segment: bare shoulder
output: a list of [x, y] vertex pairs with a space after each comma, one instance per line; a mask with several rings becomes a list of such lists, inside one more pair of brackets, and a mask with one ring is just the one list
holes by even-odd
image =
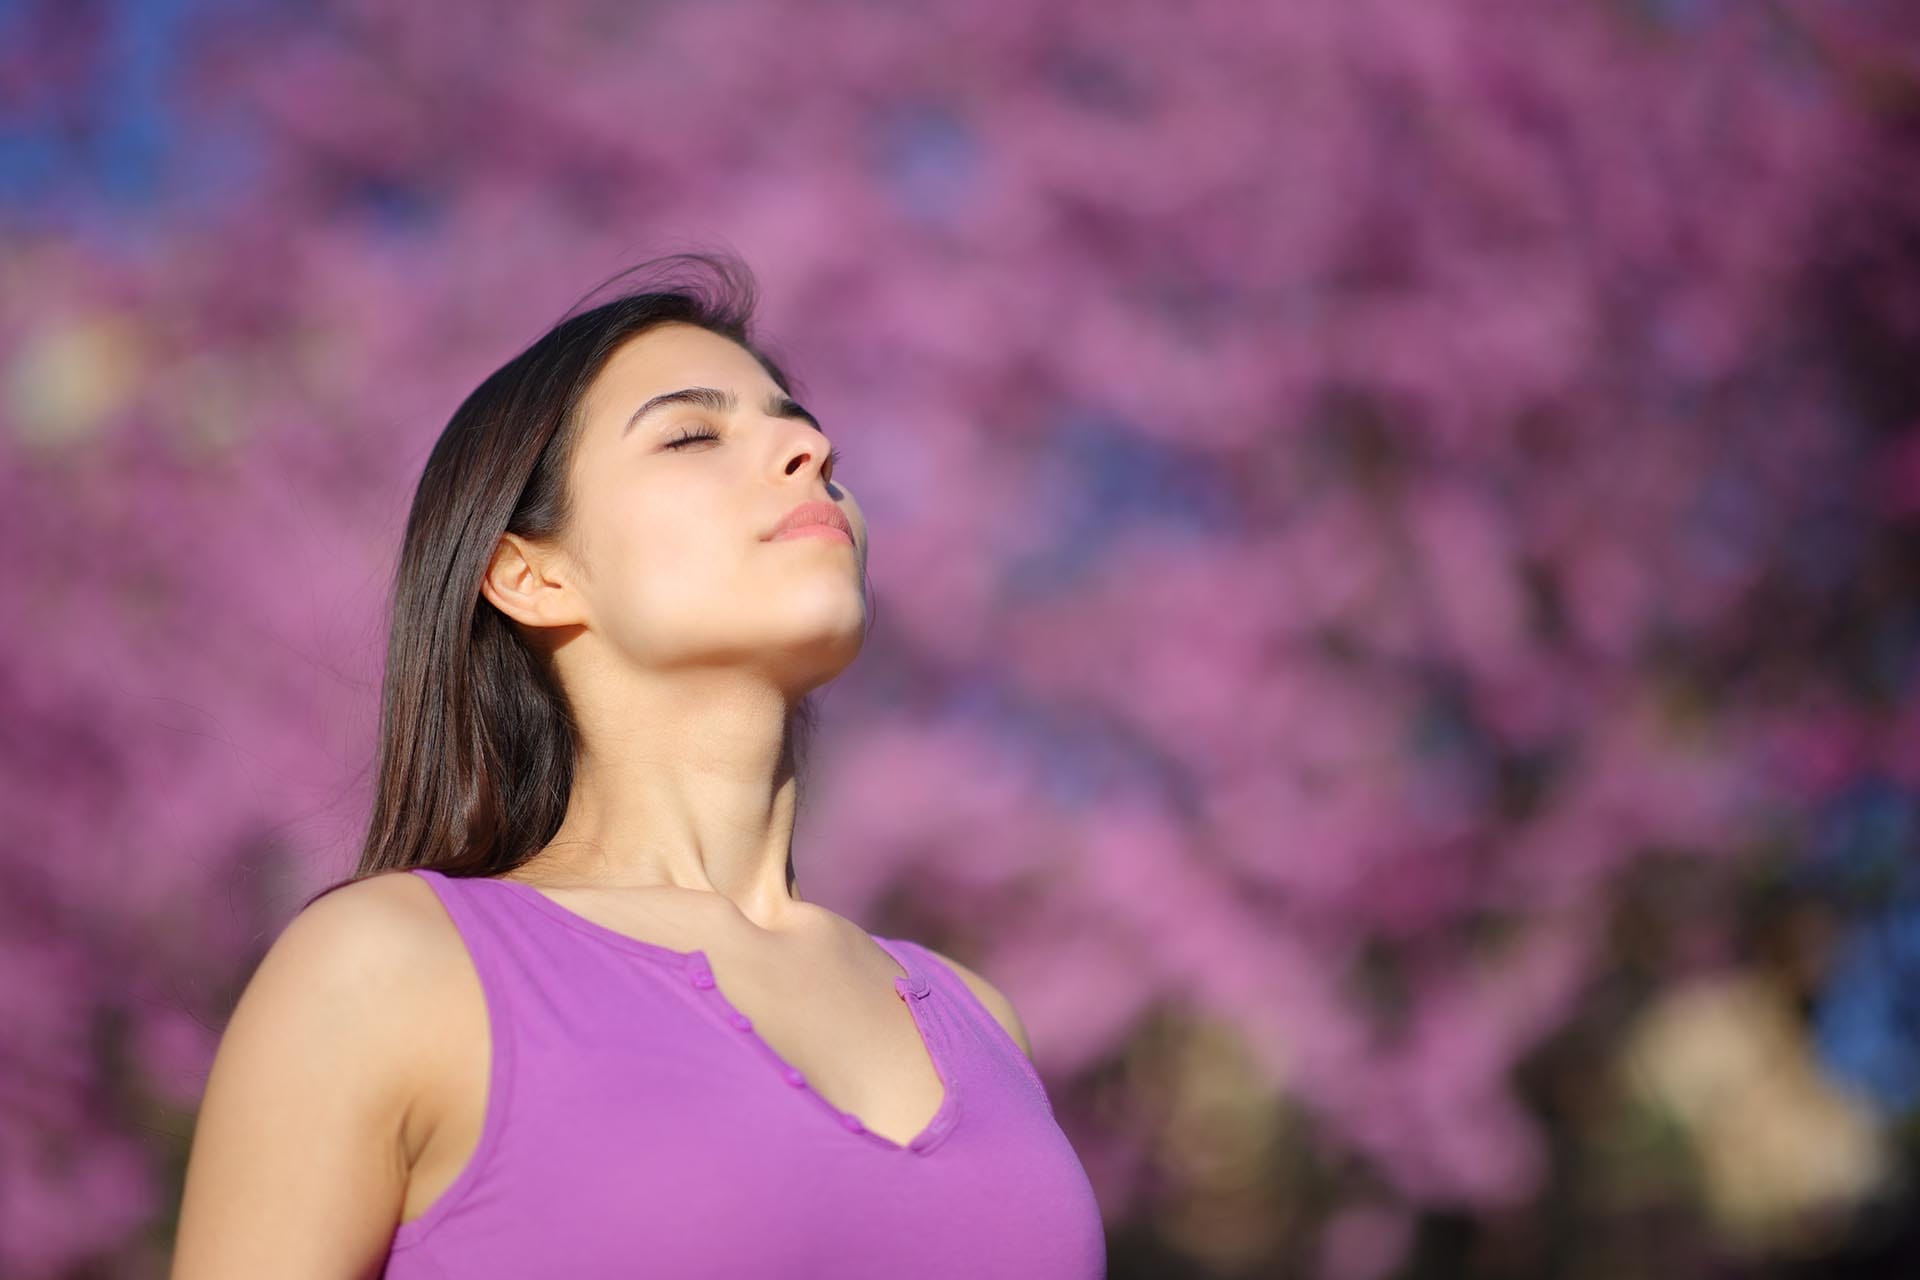
[[349, 1051], [389, 1106], [405, 1113], [422, 1083], [421, 1032], [442, 1006], [449, 982], [459, 982], [466, 956], [457, 931], [431, 887], [421, 877], [391, 870], [344, 883], [310, 902], [286, 924], [253, 973], [230, 1020], [228, 1034], [278, 1046], [321, 1035]]
[[962, 979], [985, 1006], [1005, 1028], [1026, 1055], [1031, 1059], [1032, 1049], [1026, 1029], [1012, 1003], [997, 987], [973, 969], [929, 946], [921, 944], [924, 949], [945, 963]]
[[429, 1003], [432, 993], [430, 982], [456, 953], [449, 950], [458, 938], [431, 888], [420, 877], [400, 872], [382, 872], [340, 885], [305, 905], [284, 927], [255, 970], [235, 1012], [264, 1013], [270, 1003], [277, 1012], [295, 1013], [289, 1006], [321, 1001], [365, 1033], [374, 1034], [384, 1025], [405, 1026], [416, 1005]]
[[[310, 971], [310, 982], [331, 985], [340, 993], [364, 1004], [359, 1026], [368, 1037], [387, 1037], [388, 1060], [401, 1070], [395, 1082], [411, 1105], [431, 1079], [435, 1062], [422, 1049], [424, 1031], [438, 1031], [448, 1014], [450, 991], [479, 987], [460, 932], [432, 887], [422, 877], [398, 870], [377, 873], [342, 885], [309, 904], [287, 928], [278, 944]], [[438, 1045], [439, 1038], [428, 1036], [424, 1045]]]
[[410, 1003], [430, 1003], [435, 995], [434, 982], [458, 966], [462, 953], [459, 935], [434, 891], [420, 876], [388, 870], [343, 884], [311, 902], [286, 927], [268, 955], [284, 970], [297, 970], [308, 983], [336, 985], [362, 997], [380, 997], [380, 1007], [408, 1016]]
[[420, 876], [401, 870], [389, 870], [347, 881], [312, 901], [289, 924], [283, 938], [297, 928], [316, 929], [373, 923], [392, 926], [390, 930], [369, 931], [353, 928], [349, 930], [375, 940], [398, 940], [401, 944], [431, 942], [437, 935], [444, 912], [433, 889]]
[[206, 1276], [288, 1274], [288, 1259], [300, 1259], [297, 1275], [354, 1274], [378, 1261], [397, 1219], [406, 1181], [408, 1126], [430, 1062], [423, 1055], [421, 1030], [435, 1019], [437, 999], [460, 962], [457, 935], [422, 878], [402, 873], [382, 873], [343, 884], [308, 903], [285, 925], [249, 978], [224, 1028], [196, 1118], [178, 1222], [173, 1275]]

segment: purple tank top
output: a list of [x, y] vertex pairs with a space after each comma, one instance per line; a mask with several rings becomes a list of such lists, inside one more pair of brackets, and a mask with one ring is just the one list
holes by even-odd
[[489, 1086], [479, 1144], [451, 1185], [419, 1217], [398, 1226], [382, 1275], [388, 1280], [487, 1280], [497, 1277], [939, 1277], [1021, 1276], [1042, 1280], [1099, 1280], [1107, 1265], [1102, 1220], [1089, 1180], [1025, 1054], [953, 970], [915, 942], [874, 937], [905, 972], [894, 980], [946, 1092], [936, 1115], [904, 1147], [871, 1131], [813, 1089], [721, 994], [704, 951], [680, 952], [631, 938], [574, 913], [525, 883], [412, 869], [432, 885], [466, 945], [484, 992], [492, 1044]]

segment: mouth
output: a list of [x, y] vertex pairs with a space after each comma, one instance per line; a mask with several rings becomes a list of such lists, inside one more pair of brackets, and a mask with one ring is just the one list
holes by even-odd
[[849, 546], [853, 545], [853, 539], [847, 531], [836, 526], [818, 523], [807, 523], [793, 526], [773, 535], [768, 541], [808, 539], [820, 539], [838, 542]]
[[846, 516], [834, 502], [820, 500], [805, 501], [791, 509], [762, 540], [783, 540], [793, 537], [835, 536], [849, 544], [853, 542], [851, 526]]

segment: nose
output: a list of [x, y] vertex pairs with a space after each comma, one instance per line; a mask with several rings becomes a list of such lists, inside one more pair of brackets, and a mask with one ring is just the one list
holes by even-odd
[[798, 422], [789, 424], [793, 429], [791, 437], [784, 443], [783, 470], [788, 476], [811, 467], [819, 473], [824, 482], [831, 482], [833, 469], [838, 457], [838, 452], [823, 432], [807, 424]]

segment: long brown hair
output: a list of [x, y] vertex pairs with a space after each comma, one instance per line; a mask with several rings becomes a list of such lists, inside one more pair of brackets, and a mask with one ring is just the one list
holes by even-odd
[[[665, 322], [697, 325], [742, 345], [789, 395], [793, 382], [749, 333], [757, 289], [749, 270], [730, 254], [672, 254], [619, 273], [607, 284], [642, 270], [658, 277], [653, 285], [564, 318], [483, 381], [457, 408], [430, 452], [415, 492], [394, 577], [371, 814], [356, 871], [306, 900], [383, 871], [428, 866], [454, 876], [495, 876], [522, 864], [550, 841], [565, 817], [575, 760], [576, 724], [545, 659], [481, 593], [478, 585], [504, 531], [539, 540], [559, 539], [573, 518], [566, 478], [579, 435], [581, 398], [613, 352], [626, 342]], [[800, 776], [818, 714], [810, 693], [789, 717], [781, 762], [782, 775]], [[785, 871], [789, 893], [796, 880], [791, 847]]]

